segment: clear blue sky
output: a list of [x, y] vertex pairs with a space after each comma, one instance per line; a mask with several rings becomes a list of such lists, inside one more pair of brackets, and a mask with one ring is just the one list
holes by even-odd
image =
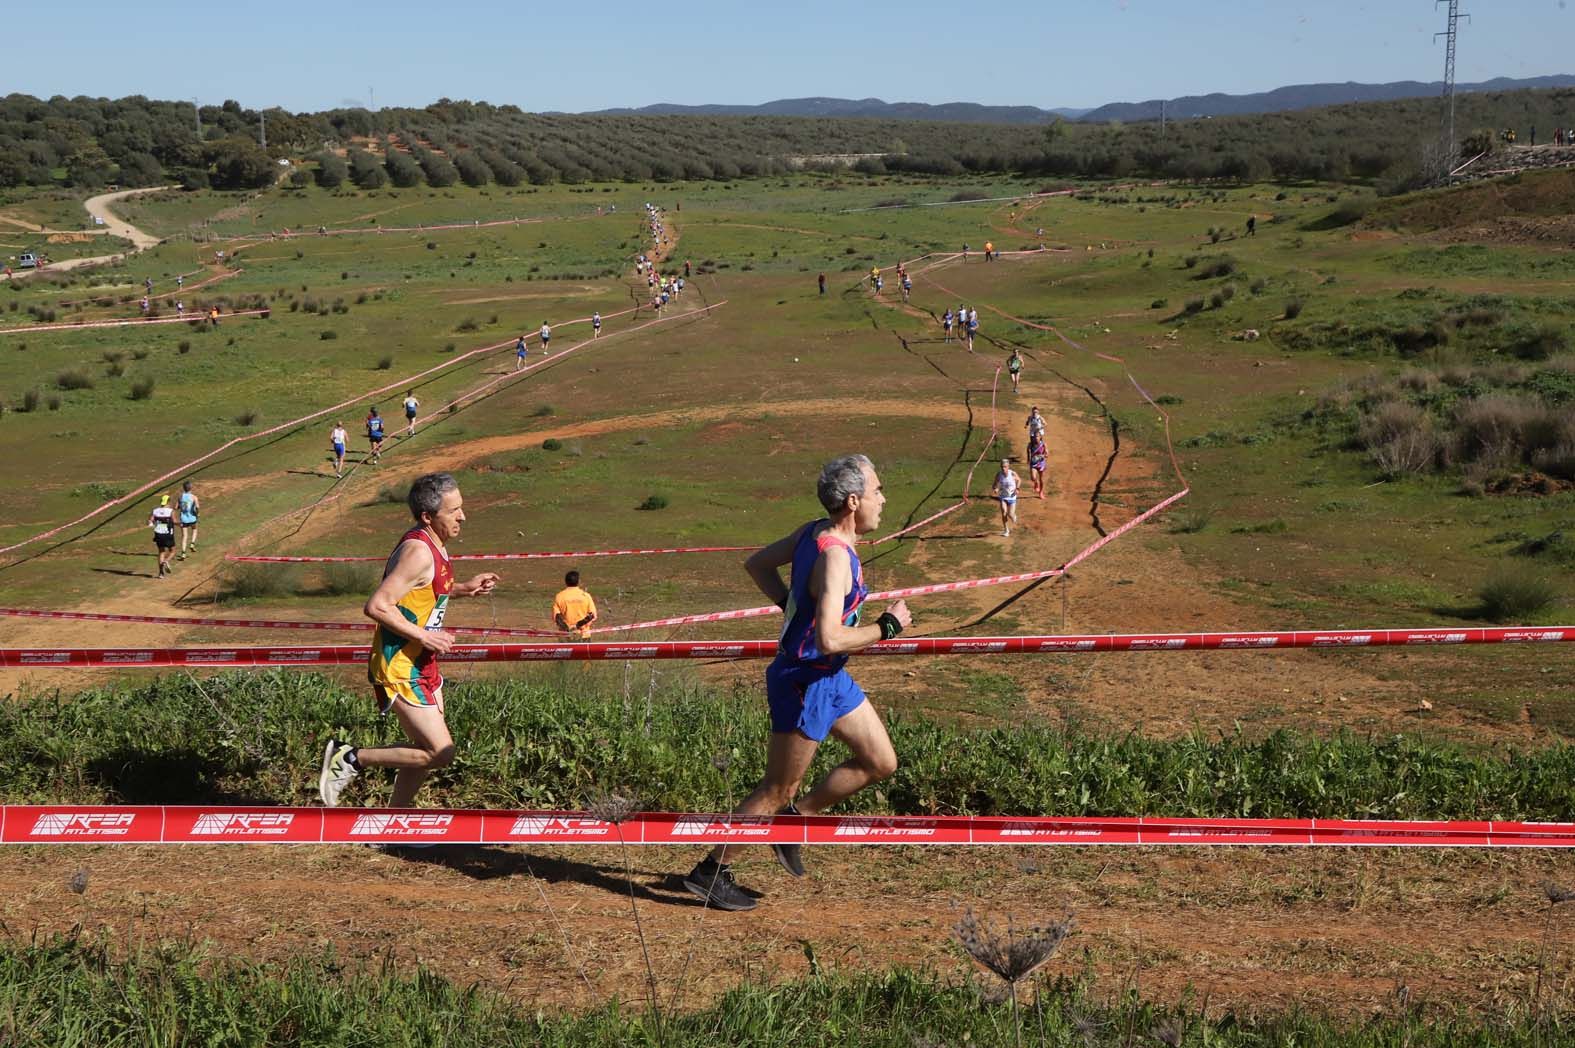
[[[583, 110], [661, 102], [744, 104], [811, 95], [903, 101], [1083, 106], [1212, 92], [1245, 93], [1296, 83], [1441, 79], [1443, 13], [1428, 0], [997, 0], [978, 2], [780, 0], [776, 3], [710, 0], [446, 2], [395, 0], [247, 3], [168, 7], [83, 0], [8, 4], [4, 19], [6, 66], [0, 92], [199, 99], [210, 105], [232, 97], [247, 106], [311, 110], [366, 103], [370, 86], [379, 106], [421, 106], [444, 96], [513, 104], [528, 110]], [[1562, 0], [1466, 0], [1457, 74], [1461, 82], [1575, 72], [1575, 11]]]

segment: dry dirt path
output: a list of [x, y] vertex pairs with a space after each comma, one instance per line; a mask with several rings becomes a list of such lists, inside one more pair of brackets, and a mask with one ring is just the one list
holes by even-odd
[[[117, 236], [130, 241], [135, 252], [158, 245], [160, 240], [117, 217], [110, 209], [110, 205], [133, 196], [162, 191], [174, 187], [160, 186], [127, 190], [97, 195], [85, 201], [84, 206], [91, 216], [103, 220], [103, 229], [93, 231], [99, 235]], [[125, 256], [121, 253], [72, 259], [52, 263], [41, 269], [19, 271], [12, 274], [11, 278], [18, 279], [37, 272], [54, 272], [116, 261]], [[0, 279], [6, 279], [5, 274], [0, 273]]]

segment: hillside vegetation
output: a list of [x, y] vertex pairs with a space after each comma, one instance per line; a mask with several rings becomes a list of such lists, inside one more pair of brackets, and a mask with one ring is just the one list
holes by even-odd
[[[898, 171], [935, 173], [998, 172], [1056, 176], [1344, 180], [1388, 178], [1396, 185], [1407, 183], [1437, 125], [1437, 100], [1416, 99], [1247, 116], [1124, 124], [1057, 123], [1044, 127], [851, 118], [553, 115], [527, 113], [514, 106], [444, 99], [422, 109], [341, 109], [307, 114], [246, 110], [234, 101], [204, 107], [134, 96], [118, 100], [11, 95], [0, 100], [0, 185], [143, 186], [176, 179], [191, 187], [239, 188], [267, 186], [277, 173], [269, 159], [345, 151], [348, 146], [397, 138], [394, 150], [413, 165], [384, 157], [382, 166], [350, 163], [357, 184], [467, 184], [712, 179], [773, 175], [826, 155], [871, 154], [858, 162], [867, 173]], [[1551, 127], [1566, 121], [1575, 88], [1467, 94], [1456, 105], [1462, 128]], [[256, 145], [262, 118], [266, 117], [268, 149]], [[444, 163], [422, 162], [422, 150], [436, 153]]]

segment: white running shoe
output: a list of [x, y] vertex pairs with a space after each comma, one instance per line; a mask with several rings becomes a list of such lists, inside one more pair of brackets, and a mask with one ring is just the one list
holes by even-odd
[[359, 770], [345, 760], [354, 748], [348, 744], [331, 738], [326, 746], [321, 767], [319, 783], [320, 796], [324, 806], [336, 807], [343, 790], [359, 775]]

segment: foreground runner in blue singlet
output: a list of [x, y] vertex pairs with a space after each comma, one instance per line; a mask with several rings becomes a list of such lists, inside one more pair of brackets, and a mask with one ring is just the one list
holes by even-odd
[[[819, 814], [895, 772], [898, 761], [882, 720], [844, 667], [848, 655], [879, 641], [895, 637], [912, 622], [904, 601], [892, 605], [871, 625], [859, 626], [861, 606], [868, 592], [854, 545], [858, 536], [877, 529], [885, 499], [872, 463], [863, 455], [852, 455], [829, 462], [820, 473], [816, 493], [830, 517], [815, 520], [750, 556], [744, 567], [766, 597], [784, 608], [786, 620], [775, 659], [765, 673], [771, 724], [765, 778], [736, 810], [740, 815]], [[684, 878], [684, 886], [712, 906], [729, 911], [753, 909], [756, 898], [736, 884], [727, 861], [732, 848], [717, 847]], [[845, 744], [853, 754], [794, 805], [803, 778], [828, 734]], [[772, 845], [780, 864], [795, 877], [804, 875], [799, 845]], [[790, 582], [784, 584], [778, 569], [791, 564]]]

